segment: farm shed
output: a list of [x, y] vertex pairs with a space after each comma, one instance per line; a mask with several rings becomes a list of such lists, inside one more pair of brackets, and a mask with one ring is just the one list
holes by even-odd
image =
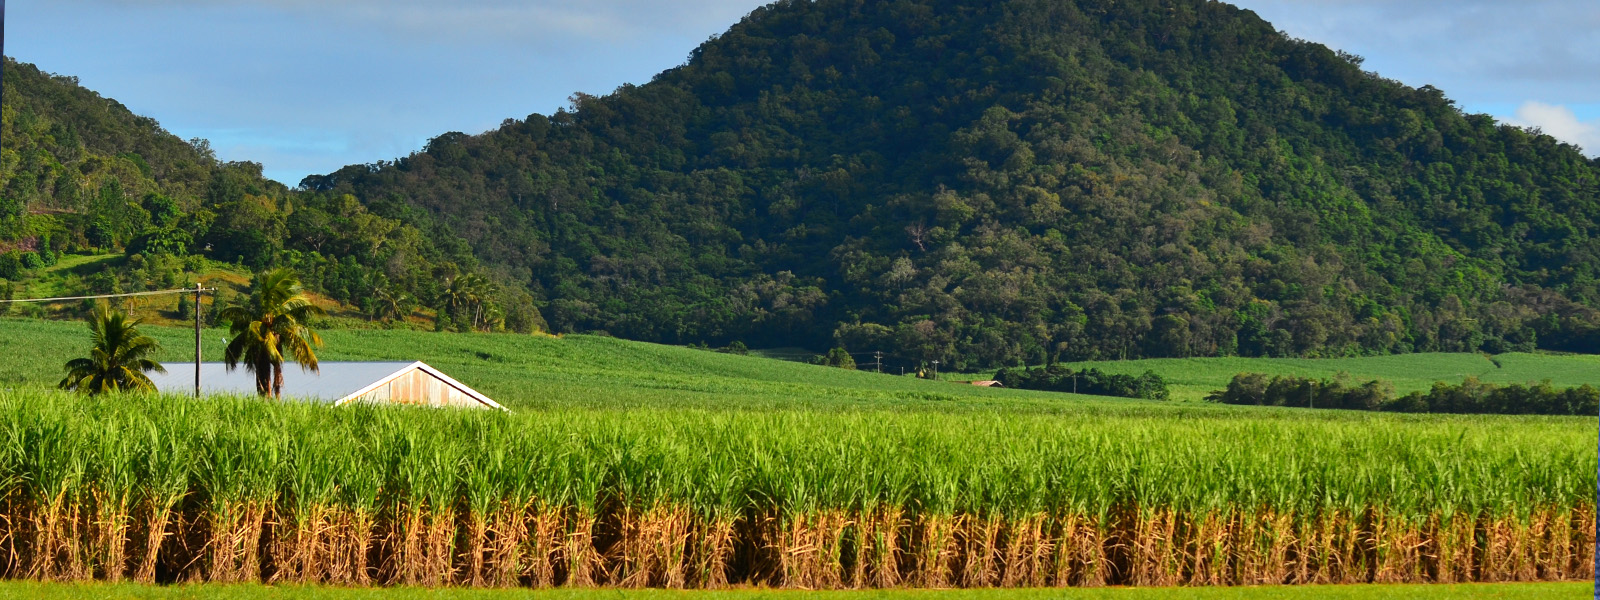
[[970, 382], [972, 385], [980, 387], [990, 387], [1003, 388], [1005, 387], [1001, 382], [993, 380], [986, 380], [982, 381], [974, 381]]
[[[504, 409], [495, 401], [422, 362], [320, 362], [319, 373], [304, 372], [297, 364], [285, 363], [283, 372], [282, 398], [336, 405], [358, 402], [420, 406]], [[201, 363], [202, 393], [208, 395], [256, 395], [254, 375], [241, 365], [229, 373], [224, 363]], [[164, 363], [167, 374], [148, 373], [160, 392], [174, 394], [193, 394], [195, 365], [191, 363]]]

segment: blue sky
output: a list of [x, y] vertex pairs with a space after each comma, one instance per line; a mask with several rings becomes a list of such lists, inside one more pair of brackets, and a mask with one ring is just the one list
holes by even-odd
[[[507, 118], [555, 111], [576, 91], [604, 94], [624, 83], [645, 83], [655, 73], [682, 63], [694, 47], [763, 3], [758, 0], [455, 0], [10, 0], [6, 54], [53, 72], [80, 77], [82, 84], [158, 120], [177, 136], [208, 138], [222, 159], [260, 161], [268, 176], [294, 186], [303, 176], [409, 154], [439, 132], [484, 132]], [[1291, 34], [1363, 55], [1368, 69], [1412, 85], [1434, 84], [1470, 112], [1485, 112], [1516, 124], [1533, 125], [1600, 156], [1600, 2], [1589, 0], [1243, 0], [1239, 2]]]

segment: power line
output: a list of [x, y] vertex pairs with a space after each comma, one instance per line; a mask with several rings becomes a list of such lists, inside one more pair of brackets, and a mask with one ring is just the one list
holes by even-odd
[[[57, 302], [62, 301], [97, 299], [177, 294], [187, 294], [196, 293], [195, 288], [187, 289], [140, 292], [86, 296], [66, 297], [23, 299], [0, 300], [1, 303]], [[209, 292], [216, 291], [216, 288], [202, 288], [201, 292]]]

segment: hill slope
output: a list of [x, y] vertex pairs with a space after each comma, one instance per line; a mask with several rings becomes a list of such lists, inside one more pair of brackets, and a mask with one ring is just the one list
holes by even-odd
[[[136, 115], [119, 103], [80, 86], [75, 77], [50, 74], [7, 58], [0, 171], [0, 296], [35, 297], [169, 288], [204, 277], [210, 268], [200, 257], [236, 264], [246, 271], [281, 265], [295, 268], [309, 287], [332, 299], [357, 307], [369, 317], [404, 321], [424, 302], [438, 307], [444, 293], [458, 296], [445, 317], [473, 314], [465, 328], [529, 330], [544, 327], [525, 291], [502, 289], [476, 275], [475, 260], [463, 249], [436, 246], [435, 238], [399, 215], [379, 216], [349, 196], [296, 192], [262, 177], [259, 163], [217, 161], [205, 140], [182, 141], [149, 118]], [[58, 258], [70, 254], [126, 254], [126, 259], [83, 261], [63, 277], [48, 272]]]
[[305, 179], [303, 188], [389, 205], [397, 201], [462, 239], [503, 277], [533, 289], [555, 328], [677, 343], [700, 341], [881, 350], [906, 360], [973, 366], [1056, 358], [1230, 355], [1334, 355], [1435, 350], [1500, 351], [1541, 347], [1595, 351], [1600, 164], [1549, 138], [1462, 113], [1436, 88], [1415, 89], [1361, 70], [1359, 58], [1287, 37], [1247, 10], [1200, 0], [1078, 1], [915, 0], [872, 2], [775, 2], [696, 50], [686, 65], [604, 97], [574, 95], [572, 110], [514, 120], [484, 135], [444, 134], [413, 156]]

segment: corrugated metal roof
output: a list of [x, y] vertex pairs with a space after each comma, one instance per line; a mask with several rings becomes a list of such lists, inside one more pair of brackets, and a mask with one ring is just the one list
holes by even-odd
[[[319, 373], [304, 372], [296, 363], [285, 363], [283, 370], [284, 383], [281, 397], [324, 403], [335, 403], [373, 384], [420, 364], [416, 362], [320, 362]], [[208, 395], [233, 395], [248, 396], [256, 394], [254, 375], [241, 366], [229, 372], [224, 363], [201, 363], [202, 393]], [[147, 374], [162, 393], [192, 394], [194, 387], [194, 363], [163, 363], [166, 374], [151, 372]]]

